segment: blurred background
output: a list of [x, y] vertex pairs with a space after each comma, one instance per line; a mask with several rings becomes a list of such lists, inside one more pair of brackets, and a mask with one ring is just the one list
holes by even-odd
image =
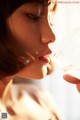
[[[70, 84], [63, 80], [63, 71], [57, 66], [56, 65], [54, 72], [43, 80], [41, 82], [40, 80], [40, 85], [45, 88], [49, 90], [55, 100], [60, 111], [63, 117], [63, 120], [80, 120], [80, 93], [78, 93], [78, 92], [75, 85]], [[60, 1], [58, 0], [57, 4], [58, 4], [56, 12], [53, 18], [53, 22], [54, 26], [53, 27], [53, 31], [55, 32], [57, 44], [58, 44], [64, 40], [65, 40], [65, 39], [69, 32], [76, 28], [79, 28], [80, 26], [80, 0], [60, 0]], [[54, 47], [55, 47], [53, 43], [53, 49], [54, 51]]]

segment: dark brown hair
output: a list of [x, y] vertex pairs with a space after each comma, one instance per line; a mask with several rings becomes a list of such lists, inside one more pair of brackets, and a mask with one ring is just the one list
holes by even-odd
[[[23, 4], [26, 3], [33, 3], [42, 4], [46, 5], [44, 4], [50, 1], [47, 0], [0, 0], [0, 79], [1, 79], [7, 76], [12, 75], [16, 73], [24, 67], [25, 65], [22, 59], [20, 59], [21, 53], [15, 51], [17, 51], [17, 47], [19, 52], [20, 48], [21, 50], [20, 45], [18, 49], [17, 45], [16, 43], [16, 46], [14, 42], [13, 44], [11, 40], [9, 40], [7, 33], [8, 32], [6, 24], [6, 18], [10, 16], [15, 10]], [[56, 5], [56, 3], [53, 9], [54, 10]]]

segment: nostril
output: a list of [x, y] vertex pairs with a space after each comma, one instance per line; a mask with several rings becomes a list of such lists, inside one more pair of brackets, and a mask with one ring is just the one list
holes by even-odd
[[51, 40], [46, 43], [48, 44], [53, 42], [53, 40], [52, 40]]
[[54, 34], [52, 38], [52, 39], [47, 42], [50, 43], [51, 43], [55, 42], [56, 38]]
[[42, 41], [42, 43], [46, 44], [53, 43], [55, 40], [55, 36], [54, 38], [49, 40], [48, 38], [44, 38], [40, 41]]

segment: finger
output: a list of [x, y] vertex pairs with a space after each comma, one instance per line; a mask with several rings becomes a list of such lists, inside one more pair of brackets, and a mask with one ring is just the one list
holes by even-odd
[[73, 75], [66, 74], [64, 76], [63, 74], [63, 79], [70, 83], [76, 84], [80, 83], [80, 79], [77, 78], [72, 76]]
[[66, 72], [65, 73], [63, 76], [63, 77], [66, 81], [71, 83], [76, 84], [80, 83], [80, 70], [69, 70]]
[[80, 83], [78, 84], [76, 84], [76, 86], [79, 93], [80, 91]]

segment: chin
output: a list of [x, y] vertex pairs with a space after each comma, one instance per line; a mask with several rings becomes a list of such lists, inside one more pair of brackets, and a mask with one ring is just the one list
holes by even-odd
[[31, 79], [37, 80], [41, 80], [42, 79], [53, 72], [54, 68], [52, 64], [49, 64], [47, 65], [42, 66], [39, 70], [38, 68], [38, 72], [35, 74], [35, 72], [31, 78]]
[[51, 74], [54, 70], [54, 64], [50, 63], [47, 65], [47, 75]]
[[19, 76], [30, 79], [35, 80], [40, 80], [44, 78], [47, 74], [47, 67], [46, 66], [42, 67], [43, 68], [36, 70], [38, 71], [34, 71], [33, 70], [32, 75], [30, 71], [27, 75], [26, 72], [24, 72], [17, 75]]
[[41, 80], [42, 79], [46, 76], [47, 76], [47, 73], [48, 71], [46, 66], [43, 66], [41, 70], [39, 70], [39, 71], [36, 75], [35, 73], [35, 77], [33, 79]]
[[37, 75], [36, 73], [33, 79], [40, 80], [47, 76], [48, 71], [47, 66], [43, 66], [40, 70], [39, 69]]
[[39, 80], [42, 79], [53, 71], [53, 69], [51, 68], [53, 68], [51, 64], [47, 65], [45, 65], [37, 67], [36, 68], [37, 69], [32, 69], [36, 67], [32, 67], [31, 65], [31, 69], [29, 66], [29, 69], [25, 70], [27, 69], [25, 69], [20, 72], [19, 73], [18, 75], [23, 77], [35, 80]]

